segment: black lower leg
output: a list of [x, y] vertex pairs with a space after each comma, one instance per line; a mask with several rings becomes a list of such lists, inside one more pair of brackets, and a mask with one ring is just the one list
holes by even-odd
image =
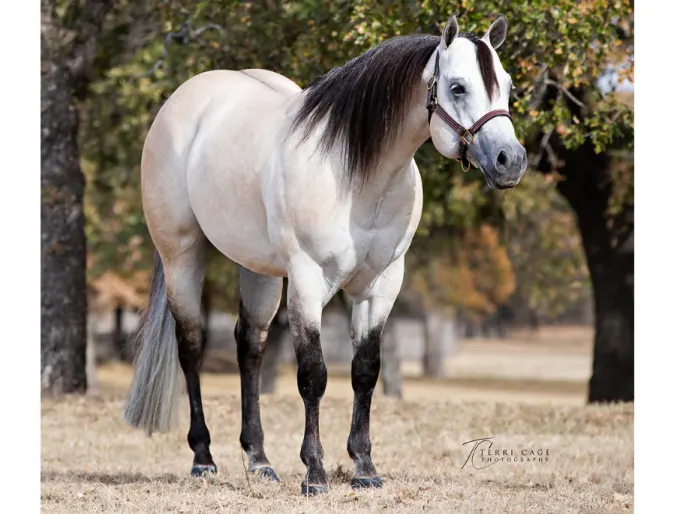
[[352, 367], [352, 385], [354, 392], [354, 402], [351, 428], [347, 446], [348, 452], [354, 461], [356, 470], [354, 479], [352, 483], [353, 487], [380, 487], [381, 483], [371, 459], [371, 444], [369, 430], [371, 401], [378, 377], [380, 368], [380, 345], [382, 328], [375, 328], [362, 340], [356, 343]]
[[264, 435], [261, 423], [259, 400], [259, 384], [260, 370], [265, 350], [266, 330], [254, 326], [250, 323], [242, 306], [240, 306], [239, 317], [235, 329], [235, 336], [237, 343], [237, 358], [240, 370], [241, 385], [242, 425], [240, 437], [240, 442], [248, 458], [248, 471], [258, 470], [260, 474], [272, 480], [279, 481], [265, 454], [264, 447]]
[[217, 469], [213, 461], [210, 451], [210, 435], [205, 422], [201, 396], [199, 371], [201, 367], [204, 345], [202, 332], [200, 328], [191, 328], [188, 323], [176, 321], [176, 332], [179, 349], [179, 360], [185, 376], [190, 408], [190, 428], [188, 434], [188, 443], [194, 454], [192, 474], [198, 476], [208, 473], [215, 473]]
[[319, 412], [320, 402], [327, 385], [327, 371], [324, 363], [320, 341], [320, 334], [316, 328], [300, 330], [300, 335], [296, 338], [295, 347], [298, 366], [297, 378], [299, 390], [305, 404], [305, 432], [300, 454], [301, 459], [307, 468], [307, 474], [302, 486], [302, 493], [306, 495], [312, 495], [328, 491], [328, 479], [322, 463], [323, 453], [319, 431]]

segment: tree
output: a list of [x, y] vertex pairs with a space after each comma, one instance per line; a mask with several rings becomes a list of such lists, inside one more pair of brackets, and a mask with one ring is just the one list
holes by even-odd
[[86, 348], [87, 344], [86, 307], [86, 248], [83, 206], [84, 180], [80, 166], [77, 141], [78, 131], [78, 112], [75, 104], [77, 91], [85, 85], [96, 48], [96, 35], [112, 2], [100, 0], [69, 4], [57, 3], [53, 0], [41, 0], [41, 191], [41, 289], [41, 382], [43, 391], [56, 394], [86, 391]]
[[[556, 170], [565, 178], [557, 184], [559, 191], [569, 202], [576, 213], [594, 292], [595, 332], [592, 373], [588, 393], [589, 402], [634, 401], [634, 281], [633, 204], [628, 201], [620, 203], [618, 212], [611, 214], [611, 205], [616, 186], [610, 155], [606, 153], [597, 154], [590, 143], [586, 143], [576, 150], [570, 151], [560, 148], [561, 143], [555, 142], [557, 148], [556, 159], [563, 159], [564, 165]], [[632, 167], [631, 163], [622, 165]]]
[[[529, 166], [544, 173], [556, 172], [560, 180], [555, 182], [558, 190], [568, 201], [575, 212], [592, 281], [595, 304], [595, 343], [593, 373], [589, 389], [588, 401], [633, 401], [633, 393], [633, 250], [631, 246], [633, 227], [633, 173], [628, 172], [617, 178], [612, 172], [607, 153], [612, 148], [629, 148], [633, 143], [633, 111], [613, 92], [601, 92], [597, 84], [598, 77], [623, 61], [631, 63], [622, 73], [629, 79], [633, 76], [632, 7], [631, 0], [537, 0], [529, 2], [466, 1], [462, 2], [459, 20], [463, 30], [481, 33], [490, 21], [484, 13], [505, 14], [509, 22], [509, 37], [499, 53], [506, 69], [510, 70], [517, 89], [512, 105], [518, 131], [525, 139], [530, 155], [539, 156]], [[390, 2], [362, 1], [354, 12], [351, 38], [369, 46], [388, 36], [418, 30], [435, 30], [439, 15], [455, 9], [451, 2], [427, 0], [423, 2], [404, 2], [396, 7]]]
[[[150, 252], [138, 198], [138, 165], [143, 137], [161, 102], [186, 79], [207, 69], [260, 67], [274, 69], [302, 85], [391, 36], [419, 32], [439, 34], [443, 22], [458, 6], [449, 0], [321, 2], [314, 0], [287, 2], [268, 0], [259, 2], [184, 0], [180, 5], [172, 1], [159, 2], [149, 17], [136, 17], [149, 31], [130, 29], [124, 45], [106, 48], [110, 65], [93, 87], [98, 94], [85, 110], [88, 123], [83, 137], [88, 175], [91, 179], [89, 236], [101, 268], [117, 261], [127, 271], [146, 266]], [[529, 149], [531, 170], [548, 175], [546, 195], [557, 188], [575, 210], [596, 298], [620, 294], [630, 304], [629, 291], [612, 289], [596, 275], [594, 241], [614, 238], [598, 230], [588, 231], [588, 225], [610, 224], [630, 233], [629, 198], [633, 183], [630, 168], [620, 177], [614, 176], [612, 166], [569, 180], [578, 172], [567, 165], [590, 152], [600, 161], [610, 148], [631, 146], [633, 118], [632, 110], [617, 100], [616, 94], [598, 91], [597, 77], [633, 52], [627, 37], [632, 6], [628, 0], [536, 0], [504, 3], [493, 0], [462, 0], [458, 14], [462, 30], [483, 33], [498, 13], [507, 15], [509, 36], [498, 54], [517, 87], [511, 106], [518, 132]], [[417, 271], [415, 258], [423, 265], [443, 257], [444, 247], [458, 248], [483, 224], [494, 225], [494, 210], [507, 216], [508, 204], [516, 195], [482, 191], [483, 179], [478, 173], [462, 174], [454, 164], [440, 157], [429, 142], [416, 155], [423, 176], [425, 201], [422, 223], [409, 254], [408, 268]], [[494, 277], [502, 283], [484, 284], [470, 261], [453, 252], [443, 265], [445, 274], [462, 279], [443, 307], [481, 309], [487, 314], [497, 308], [512, 277], [512, 271]], [[533, 265], [540, 268], [530, 269], [527, 304], [540, 305], [540, 291], [547, 284], [562, 283], [566, 302], [578, 291], [568, 286], [554, 268], [565, 250], [544, 237], [524, 241], [532, 248], [545, 250], [539, 259], [525, 261], [511, 254], [515, 273]], [[612, 359], [603, 350], [596, 353], [590, 400], [631, 399], [628, 391], [614, 388], [607, 374], [595, 370], [615, 368], [623, 375], [630, 366], [631, 323], [619, 323], [621, 359]], [[597, 204], [595, 213], [578, 207], [586, 187], [610, 198]], [[604, 309], [597, 309], [596, 342], [614, 339], [601, 320]], [[518, 219], [536, 227], [537, 208], [523, 211]], [[550, 225], [563, 234], [571, 230], [561, 213]], [[491, 255], [495, 256], [508, 244], [498, 223], [499, 237]], [[593, 393], [603, 381], [616, 396]], [[228, 277], [216, 291], [235, 290]], [[473, 280], [458, 273], [459, 267], [472, 272]], [[570, 282], [581, 283], [586, 275], [582, 271]], [[537, 202], [533, 187], [526, 198]], [[572, 245], [573, 263], [577, 263], [576, 247]], [[111, 212], [118, 223], [110, 225]], [[602, 267], [615, 261], [605, 258]]]
[[553, 174], [529, 174], [517, 187], [508, 192], [508, 197], [502, 206], [505, 220], [504, 237], [510, 259], [514, 268], [517, 284], [516, 297], [512, 303], [518, 302], [522, 319], [533, 314], [553, 320], [590, 296], [590, 281], [580, 236], [577, 230], [573, 211], [566, 200], [558, 192], [555, 186], [557, 179]]

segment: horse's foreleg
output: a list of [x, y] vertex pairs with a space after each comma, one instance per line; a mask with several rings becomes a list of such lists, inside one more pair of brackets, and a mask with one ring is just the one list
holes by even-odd
[[258, 275], [239, 265], [240, 306], [239, 315], [235, 330], [235, 336], [237, 344], [237, 357], [240, 369], [241, 383], [242, 423], [240, 442], [248, 457], [248, 470], [257, 472], [265, 478], [275, 481], [279, 480], [267, 458], [264, 449], [264, 435], [261, 423], [259, 400], [260, 370], [264, 355], [268, 328], [278, 308], [282, 292], [283, 283], [281, 278]]
[[164, 263], [165, 270], [167, 294], [171, 311], [176, 321], [175, 331], [178, 343], [178, 354], [181, 367], [185, 377], [190, 407], [190, 426], [188, 434], [188, 443], [194, 454], [192, 475], [197, 476], [217, 472], [217, 468], [213, 461], [210, 451], [210, 434], [205, 422], [200, 387], [200, 371], [205, 343], [201, 323], [201, 293], [204, 264], [202, 243], [198, 242], [173, 258], [167, 258]]
[[322, 463], [323, 451], [319, 434], [319, 406], [327, 384], [327, 370], [325, 366], [320, 340], [320, 326], [325, 288], [323, 276], [319, 268], [313, 262], [303, 266], [298, 266], [289, 274], [288, 289], [288, 314], [298, 366], [297, 377], [298, 388], [305, 407], [305, 430], [300, 455], [302, 462], [307, 466], [307, 473], [301, 489], [303, 495], [314, 495], [328, 492], [328, 478]]
[[401, 286], [404, 268], [402, 256], [390, 266], [379, 278], [363, 298], [355, 296], [352, 314], [352, 340], [354, 353], [351, 371], [352, 385], [354, 392], [354, 401], [351, 428], [348, 440], [347, 449], [355, 464], [355, 475], [351, 484], [353, 488], [368, 487], [382, 487], [382, 482], [371, 460], [370, 417], [371, 399], [379, 376], [381, 337], [384, 326]]

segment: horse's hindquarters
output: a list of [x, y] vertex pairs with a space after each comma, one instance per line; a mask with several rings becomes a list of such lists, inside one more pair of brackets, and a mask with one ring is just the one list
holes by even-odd
[[[285, 121], [283, 111], [288, 94], [281, 94], [260, 80], [241, 72], [221, 71], [202, 74], [186, 82], [168, 100], [157, 116], [148, 135], [143, 153], [142, 176], [144, 209], [152, 238], [161, 255], [181, 252], [203, 233], [217, 249], [233, 260], [258, 273], [282, 276], [286, 271], [269, 242], [265, 208], [262, 201], [260, 174], [278, 140], [279, 125]], [[262, 111], [270, 118], [262, 124], [257, 116]]]

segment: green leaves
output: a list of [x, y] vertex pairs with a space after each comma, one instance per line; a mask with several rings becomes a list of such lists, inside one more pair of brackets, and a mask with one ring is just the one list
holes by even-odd
[[530, 309], [542, 315], [553, 317], [567, 310], [576, 302], [589, 294], [589, 281], [580, 237], [575, 229], [575, 220], [571, 209], [555, 190], [556, 177], [552, 175], [528, 174], [520, 184], [503, 196], [502, 209], [505, 219], [505, 243], [516, 274], [518, 291]]
[[[212, 69], [266, 68], [279, 72], [304, 86], [321, 74], [393, 36], [420, 32], [439, 34], [450, 13], [457, 12], [461, 30], [484, 34], [499, 13], [507, 16], [508, 36], [498, 52], [516, 87], [511, 103], [518, 136], [529, 145], [530, 156], [538, 153], [541, 134], [555, 133], [566, 147], [574, 148], [590, 138], [597, 152], [632, 140], [633, 114], [631, 106], [614, 94], [601, 94], [594, 83], [610, 64], [632, 57], [633, 49], [624, 39], [632, 9], [629, 0], [535, 0], [504, 2], [494, 0], [348, 1], [299, 0], [295, 1], [186, 0], [181, 2], [163, 0], [139, 14], [138, 5], [122, 1], [108, 29], [124, 26], [124, 37], [114, 38], [102, 48], [101, 63], [105, 63], [82, 105], [81, 146], [88, 180], [86, 202], [90, 251], [98, 264], [90, 269], [93, 276], [110, 267], [128, 275], [150, 267], [152, 252], [140, 205], [139, 164], [144, 137], [162, 102], [183, 82], [198, 73]], [[425, 205], [421, 223], [407, 266], [431, 287], [443, 265], [455, 280], [453, 293], [435, 296], [449, 305], [467, 305], [462, 298], [474, 298], [479, 287], [482, 308], [510, 295], [507, 285], [514, 274], [532, 306], [551, 312], [570, 302], [586, 283], [582, 257], [573, 222], [551, 183], [530, 172], [516, 189], [505, 194], [484, 191], [484, 180], [478, 171], [463, 174], [457, 164], [442, 158], [428, 142], [415, 156], [423, 177]], [[472, 248], [486, 248], [502, 273], [492, 275], [494, 292], [486, 292], [485, 285], [457, 276], [458, 270], [475, 270], [460, 248], [464, 242]], [[621, 168], [614, 178], [618, 186], [612, 212], [619, 212], [621, 202], [630, 202], [634, 172]], [[219, 292], [233, 291], [234, 270], [221, 263], [207, 273]], [[512, 266], [501, 263], [498, 248], [508, 250]], [[491, 239], [484, 225], [498, 229], [501, 236]], [[182, 29], [185, 35], [167, 41], [167, 34]], [[208, 25], [217, 25], [218, 30], [198, 31]], [[629, 79], [634, 70], [630, 67], [624, 72]]]

